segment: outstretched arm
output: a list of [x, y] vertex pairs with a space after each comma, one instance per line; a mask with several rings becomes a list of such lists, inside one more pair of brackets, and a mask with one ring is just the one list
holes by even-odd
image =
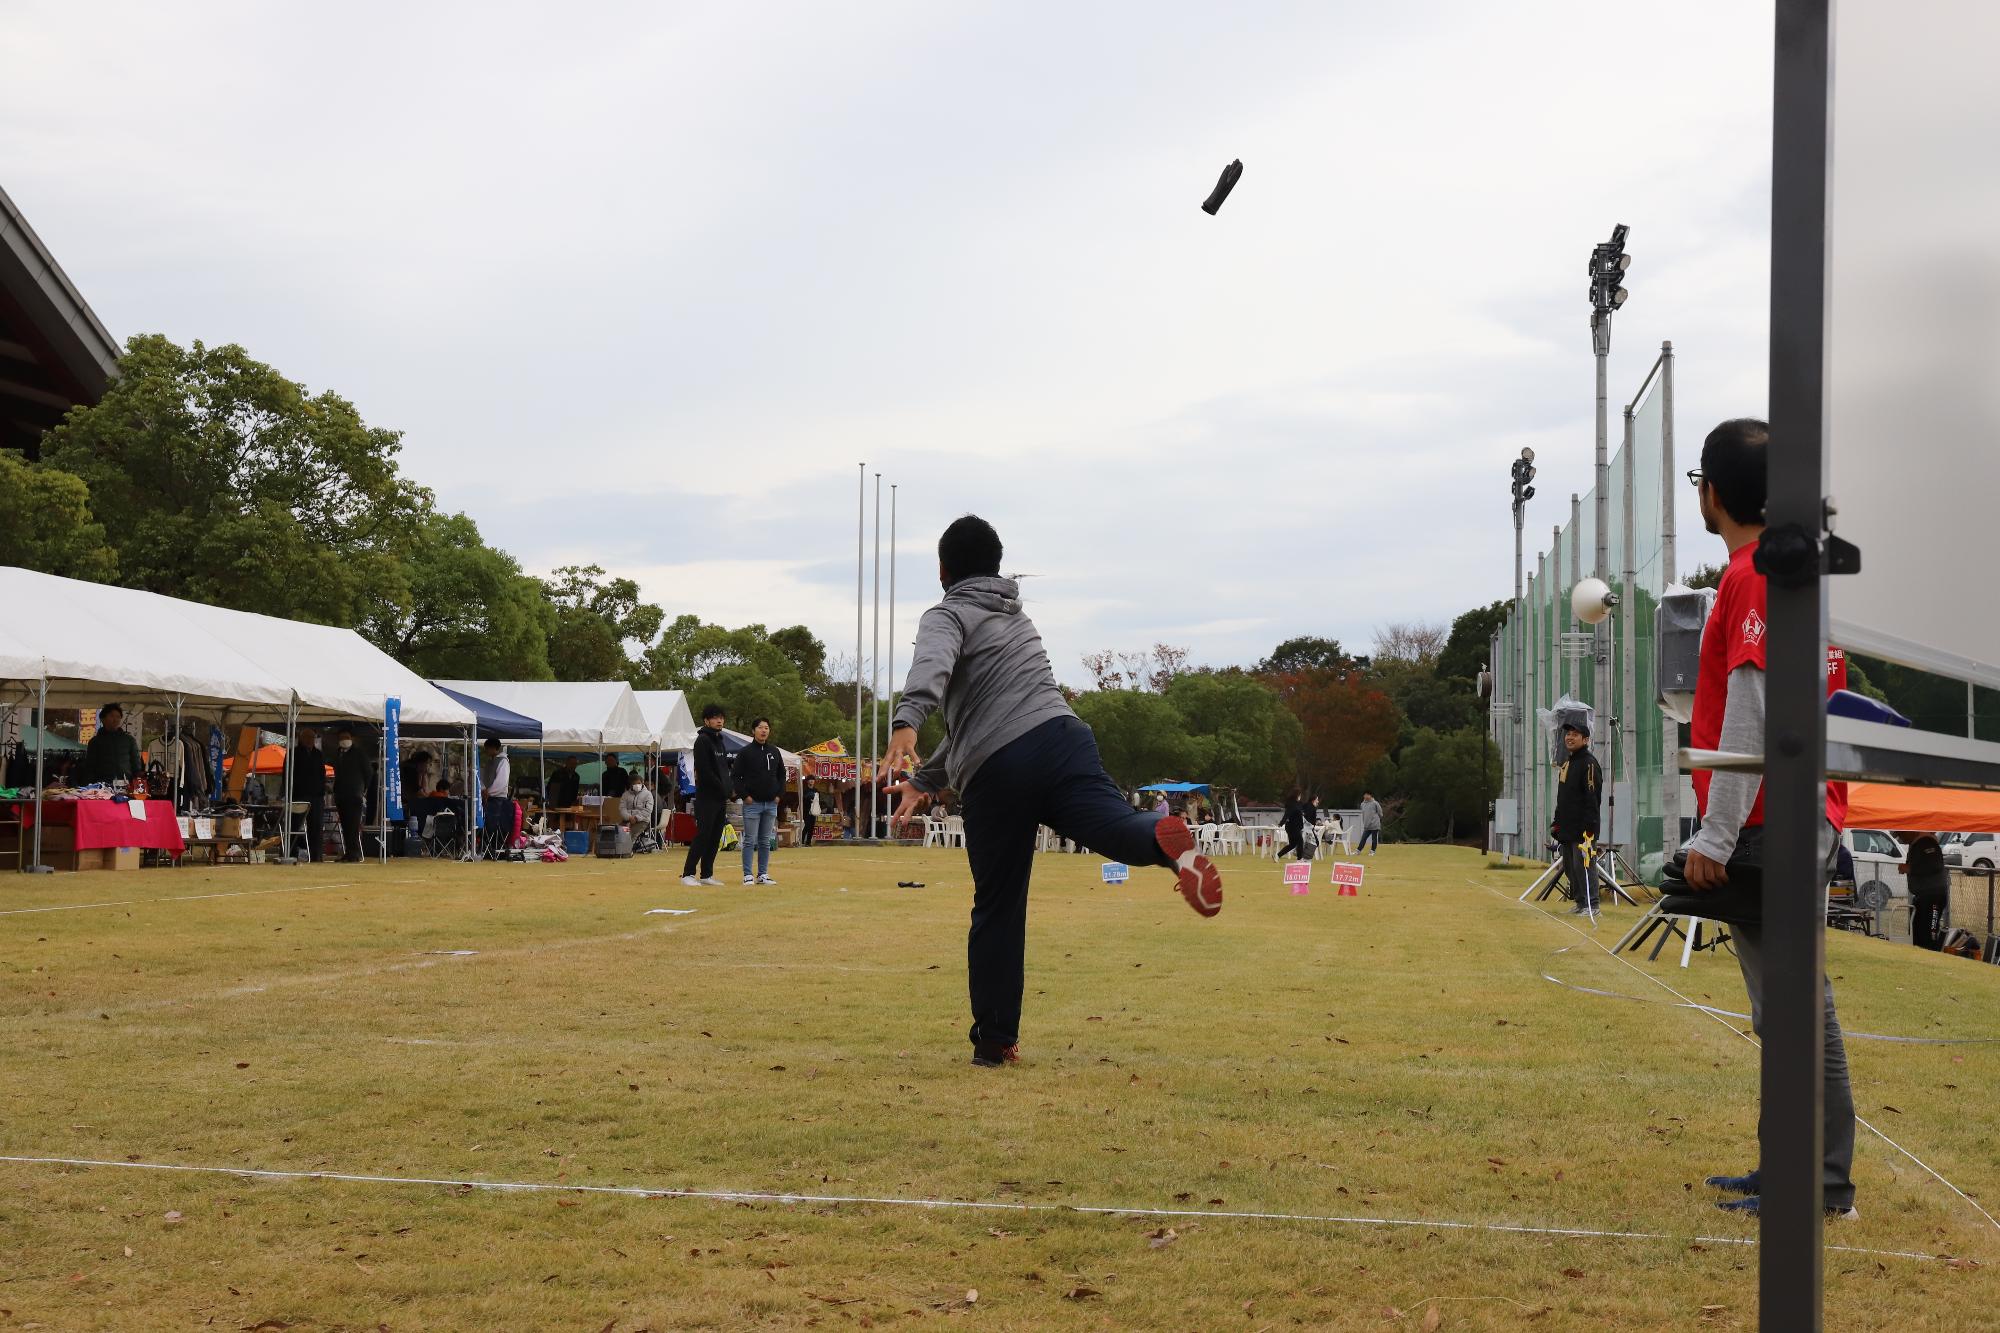
[[[1700, 831], [1691, 846], [1685, 871], [1688, 882], [1697, 889], [1708, 890], [1727, 884], [1726, 864], [1734, 852], [1743, 827], [1757, 799], [1762, 784], [1761, 774], [1718, 771], [1711, 776], [1707, 805]], [[1765, 725], [1765, 672], [1753, 664], [1744, 664], [1730, 672], [1719, 749], [1741, 753], [1758, 753], [1763, 749]]]

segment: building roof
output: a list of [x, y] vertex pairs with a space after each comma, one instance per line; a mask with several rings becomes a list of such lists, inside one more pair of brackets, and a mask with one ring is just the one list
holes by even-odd
[[37, 458], [41, 434], [59, 422], [70, 406], [97, 402], [115, 371], [120, 349], [9, 196], [0, 189], [0, 448], [15, 448]]

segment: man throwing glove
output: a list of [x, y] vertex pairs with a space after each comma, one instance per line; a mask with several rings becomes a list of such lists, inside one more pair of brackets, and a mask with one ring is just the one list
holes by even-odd
[[965, 840], [975, 887], [968, 946], [973, 1064], [991, 1068], [1016, 1061], [1023, 992], [1027, 895], [1038, 826], [1044, 825], [1114, 861], [1174, 869], [1183, 898], [1203, 917], [1219, 913], [1222, 895], [1219, 873], [1208, 857], [1195, 853], [1192, 834], [1181, 818], [1133, 810], [1104, 771], [1093, 734], [1072, 710], [1057, 685], [1038, 632], [1023, 612], [1016, 582], [999, 577], [1003, 547], [991, 524], [968, 514], [949, 525], [938, 547], [944, 599], [921, 616], [913, 661], [895, 717], [883, 768], [892, 773], [914, 756], [917, 730], [934, 710], [942, 708], [949, 737], [908, 781], [887, 788], [902, 795], [896, 817], [907, 818], [948, 785], [962, 796]]

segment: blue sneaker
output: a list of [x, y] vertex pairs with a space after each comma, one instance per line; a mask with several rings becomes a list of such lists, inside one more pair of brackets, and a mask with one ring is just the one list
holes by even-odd
[[1760, 1179], [1757, 1170], [1742, 1176], [1715, 1175], [1706, 1178], [1704, 1184], [1711, 1188], [1729, 1193], [1748, 1196], [1760, 1194]]

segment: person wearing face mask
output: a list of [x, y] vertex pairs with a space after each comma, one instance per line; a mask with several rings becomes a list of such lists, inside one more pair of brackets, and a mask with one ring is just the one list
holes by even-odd
[[336, 730], [336, 752], [333, 758], [333, 795], [342, 832], [345, 862], [363, 861], [361, 838], [365, 813], [373, 783], [373, 768], [356, 745], [353, 730], [344, 725]]

